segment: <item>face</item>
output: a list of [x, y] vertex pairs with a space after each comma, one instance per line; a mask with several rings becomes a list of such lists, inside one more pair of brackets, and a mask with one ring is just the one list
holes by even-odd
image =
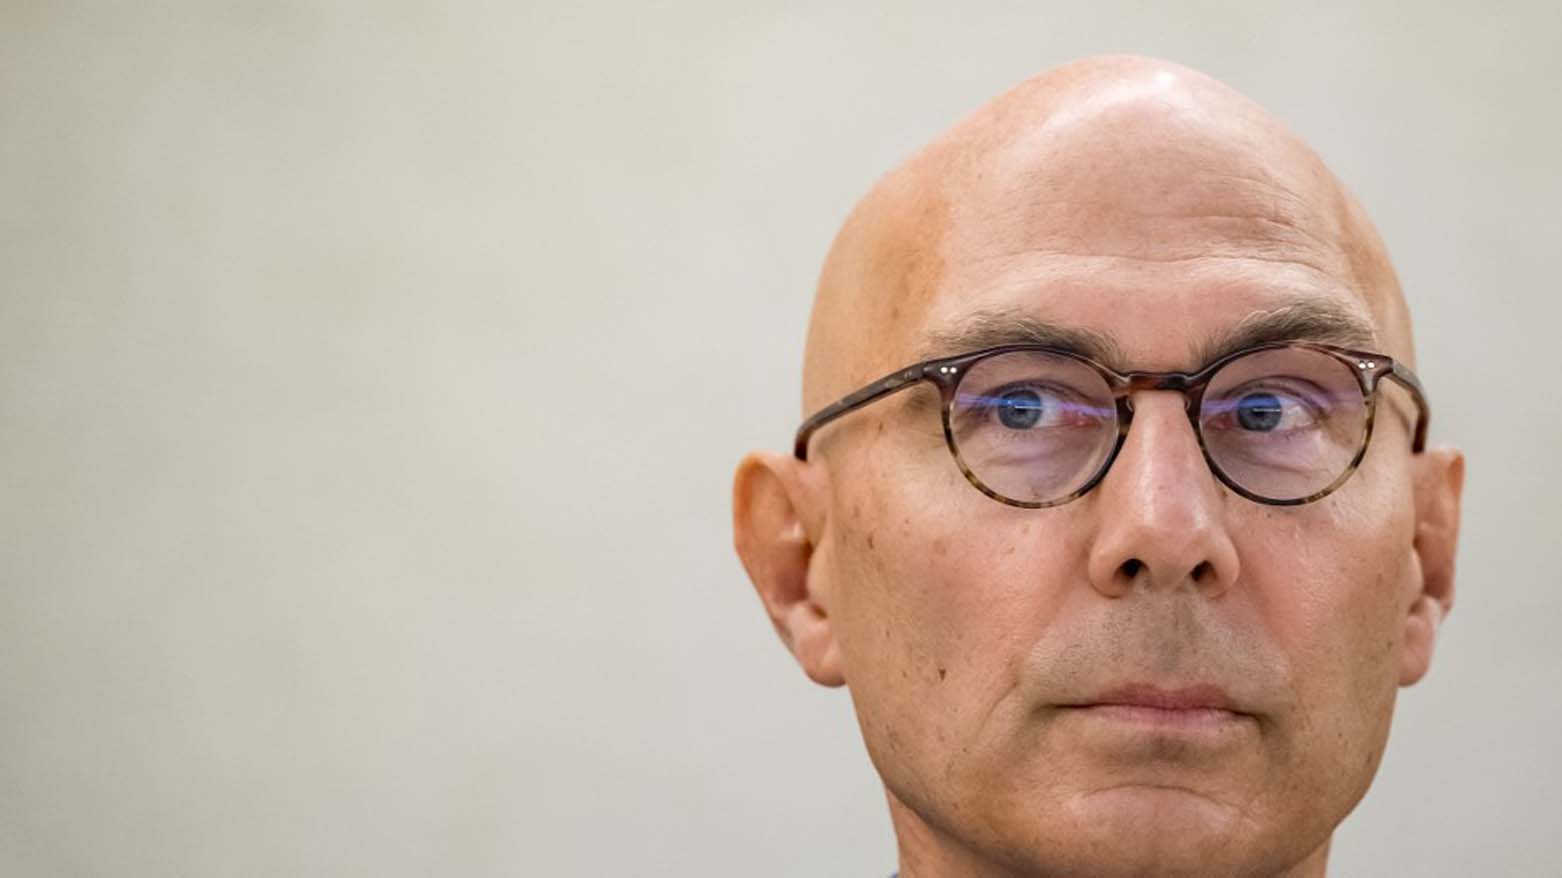
[[[1397, 686], [1421, 676], [1426, 650], [1415, 620], [1426, 599], [1427, 578], [1418, 549], [1417, 463], [1409, 452], [1408, 398], [1387, 390], [1366, 457], [1345, 485], [1321, 500], [1292, 508], [1258, 504], [1229, 492], [1209, 471], [1177, 393], [1135, 393], [1133, 426], [1109, 473], [1090, 493], [1059, 507], [1029, 510], [999, 504], [966, 482], [944, 446], [934, 389], [924, 385], [852, 414], [823, 433], [789, 493], [810, 545], [795, 591], [806, 596], [812, 628], [792, 626], [767, 597], [779, 629], [817, 680], [848, 684], [867, 747], [888, 791], [903, 854], [930, 870], [1086, 874], [1278, 874], [1322, 864], [1331, 831], [1366, 791], [1384, 749]], [[996, 174], [965, 187], [940, 241], [940, 274], [921, 301], [901, 303], [908, 317], [863, 380], [910, 362], [915, 351], [982, 314], [1007, 313], [1111, 338], [1131, 370], [1194, 370], [1199, 349], [1251, 315], [1306, 300], [1325, 301], [1379, 326], [1381, 309], [1357, 283], [1326, 193], [1309, 171], [1250, 159], [1254, 146], [1233, 133], [1159, 126], [1151, 136], [1136, 108], [1105, 102], [1058, 123], [1081, 126], [995, 155]], [[1378, 350], [1396, 355], [1394, 339], [1380, 337]]]

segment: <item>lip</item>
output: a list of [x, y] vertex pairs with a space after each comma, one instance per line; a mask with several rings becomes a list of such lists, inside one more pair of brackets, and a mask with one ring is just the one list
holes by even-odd
[[1107, 721], [1127, 723], [1170, 731], [1216, 730], [1249, 717], [1222, 688], [1211, 684], [1199, 684], [1185, 687], [1167, 688], [1145, 683], [1134, 683], [1106, 690], [1088, 699], [1064, 707], [1085, 716]]
[[1165, 688], [1145, 683], [1132, 683], [1107, 690], [1076, 706], [1090, 707], [1101, 706], [1117, 706], [1135, 708], [1149, 708], [1164, 711], [1184, 711], [1215, 710], [1233, 713], [1240, 713], [1230, 696], [1218, 686], [1211, 684], [1200, 684], [1177, 688]]

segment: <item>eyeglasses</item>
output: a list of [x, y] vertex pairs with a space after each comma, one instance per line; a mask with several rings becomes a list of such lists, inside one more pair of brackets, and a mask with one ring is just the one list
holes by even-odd
[[1430, 412], [1421, 383], [1409, 369], [1384, 355], [1322, 344], [1293, 342], [1260, 345], [1225, 356], [1194, 373], [1119, 372], [1074, 353], [1040, 345], [1008, 345], [919, 363], [889, 374], [815, 413], [798, 428], [794, 454], [806, 461], [810, 436], [832, 420], [922, 381], [932, 382], [940, 391], [943, 428], [947, 446], [968, 482], [993, 499], [1017, 507], [1038, 508], [1060, 505], [1083, 495], [1101, 481], [1123, 444], [1134, 416], [1130, 394], [1147, 389], [1180, 392], [1203, 454], [1214, 475], [1234, 492], [1253, 501], [1274, 505], [1296, 505], [1318, 500], [1338, 488], [1361, 463], [1370, 440], [1381, 379], [1389, 378], [1409, 390], [1419, 408], [1411, 445], [1414, 454], [1423, 451]]

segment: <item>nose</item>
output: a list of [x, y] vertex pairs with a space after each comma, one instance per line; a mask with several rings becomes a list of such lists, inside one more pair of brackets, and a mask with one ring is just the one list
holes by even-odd
[[1167, 391], [1140, 391], [1133, 394], [1134, 416], [1124, 443], [1106, 476], [1094, 491], [1098, 519], [1088, 561], [1088, 574], [1094, 589], [1109, 597], [1122, 597], [1138, 586], [1156, 589], [1190, 588], [1214, 597], [1225, 592], [1238, 576], [1238, 556], [1225, 524], [1224, 507], [1230, 494], [1220, 485], [1206, 463], [1179, 393]]

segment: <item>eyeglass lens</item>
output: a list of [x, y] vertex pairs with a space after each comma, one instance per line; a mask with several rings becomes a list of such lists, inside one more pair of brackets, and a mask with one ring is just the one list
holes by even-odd
[[[1112, 389], [1100, 372], [1071, 357], [1039, 351], [1018, 351], [988, 357], [968, 366], [957, 388], [947, 417], [957, 456], [976, 479], [995, 494], [1020, 503], [1044, 504], [1069, 496], [1091, 481], [1110, 458], [1118, 436], [1118, 413]], [[1303, 348], [1278, 348], [1256, 351], [1228, 362], [1209, 380], [1197, 419], [1206, 454], [1219, 473], [1251, 494], [1277, 501], [1301, 499], [1328, 488], [1347, 470], [1360, 449], [1365, 433], [1368, 406], [1350, 366], [1320, 351]]]

